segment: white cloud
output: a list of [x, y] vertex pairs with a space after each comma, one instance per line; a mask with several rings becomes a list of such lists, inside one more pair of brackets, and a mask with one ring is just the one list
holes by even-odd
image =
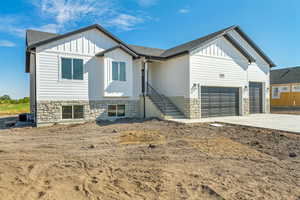
[[157, 0], [137, 0], [138, 4], [141, 6], [148, 7], [146, 6], [151, 6], [157, 3]]
[[60, 25], [56, 24], [48, 24], [38, 27], [33, 27], [29, 29], [32, 29], [46, 32], [54, 33], [58, 33], [61, 27]]
[[5, 47], [12, 47], [16, 46], [16, 44], [10, 41], [6, 40], [0, 40], [0, 46]]
[[[33, 29], [48, 32], [57, 33], [72, 29], [78, 25], [99, 23], [105, 26], [114, 28], [123, 31], [129, 31], [135, 29], [138, 25], [150, 20], [152, 20], [152, 18], [143, 13], [135, 11], [135, 15], [129, 14], [133, 11], [128, 10], [124, 11], [117, 2], [122, 0], [30, 0], [36, 9], [31, 12], [33, 12], [34, 20], [28, 16], [22, 16], [18, 14], [9, 16], [0, 16], [0, 32], [3, 32], [20, 37], [25, 37], [25, 29]], [[155, 0], [137, 0], [143, 5], [151, 5]]]
[[[137, 25], [146, 21], [141, 17], [135, 16], [119, 11], [118, 7], [113, 1], [109, 0], [46, 0], [41, 0], [41, 3], [35, 4], [40, 11], [42, 17], [48, 18], [52, 18], [55, 20], [55, 24], [48, 25], [48, 27], [41, 27], [45, 29], [51, 28], [57, 31], [65, 29], [69, 25], [75, 24], [80, 21], [85, 20], [84, 22], [89, 23], [97, 23], [101, 22], [105, 25], [110, 27], [114, 27], [121, 30], [126, 31], [132, 30]], [[143, 0], [145, 5], [150, 3], [150, 0]]]
[[114, 18], [110, 19], [107, 24], [108, 26], [112, 26], [116, 27], [121, 30], [128, 31], [135, 29], [135, 26], [140, 23], [143, 23], [145, 19], [141, 18], [126, 14], [120, 14]]
[[184, 9], [180, 9], [178, 12], [182, 14], [186, 14], [190, 12], [190, 10], [186, 8], [182, 8]]
[[36, 4], [35, 4], [38, 8], [40, 12], [43, 17], [50, 17], [54, 18], [56, 23], [59, 25], [63, 25], [72, 21], [76, 21], [81, 19], [89, 15], [96, 16], [102, 15], [103, 13], [107, 12], [107, 8], [109, 8], [110, 4], [108, 0], [41, 0], [41, 2]]

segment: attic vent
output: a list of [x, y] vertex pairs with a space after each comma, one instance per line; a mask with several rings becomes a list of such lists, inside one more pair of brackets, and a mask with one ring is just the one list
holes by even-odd
[[225, 78], [225, 74], [219, 74], [220, 79], [221, 78]]

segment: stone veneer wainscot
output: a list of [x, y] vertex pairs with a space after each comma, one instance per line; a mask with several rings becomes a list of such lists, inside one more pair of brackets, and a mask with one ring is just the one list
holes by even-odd
[[[102, 100], [100, 101], [39, 101], [37, 104], [37, 124], [47, 124], [70, 121], [90, 121], [94, 120], [107, 119], [109, 118], [107, 112], [108, 105], [113, 104], [125, 104], [125, 118], [134, 118], [139, 117], [139, 100]], [[62, 120], [62, 106], [66, 106], [69, 105], [84, 105], [84, 119], [73, 120]]]

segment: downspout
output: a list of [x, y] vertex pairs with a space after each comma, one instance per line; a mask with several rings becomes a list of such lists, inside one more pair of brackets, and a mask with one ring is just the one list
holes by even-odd
[[143, 75], [142, 73], [143, 81], [142, 79], [143, 83], [142, 87], [143, 97], [143, 117], [145, 120], [146, 116], [146, 107], [145, 102], [146, 104], [146, 100], [145, 97], [146, 99], [145, 94], [145, 64], [143, 61], [143, 67], [142, 71]]
[[143, 60], [145, 61], [141, 61], [143, 62], [143, 67], [142, 71], [143, 75], [143, 86], [142, 90], [143, 94], [143, 105], [144, 113], [143, 111], [144, 115], [143, 117], [145, 120], [146, 116], [146, 100], [148, 84], [148, 70], [147, 61]]
[[34, 105], [35, 103], [34, 108], [35, 111], [34, 116], [34, 121], [37, 126], [37, 80], [36, 76], [37, 78], [36, 67], [36, 52], [34, 50], [30, 50], [28, 51], [29, 53], [29, 64], [30, 70], [33, 66], [34, 68], [34, 98], [35, 96], [34, 102], [35, 100]]
[[34, 116], [35, 114], [34, 119], [35, 124], [37, 127], [37, 77], [36, 79], [37, 75], [36, 58], [36, 52], [32, 52], [34, 56], [33, 55], [34, 59], [34, 63], [35, 77], [34, 76], [35, 82], [35, 89], [34, 93], [35, 97], [35, 112]]

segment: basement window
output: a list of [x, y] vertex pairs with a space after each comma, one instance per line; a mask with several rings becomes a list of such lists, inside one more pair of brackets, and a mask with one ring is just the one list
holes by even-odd
[[83, 119], [84, 117], [84, 109], [83, 105], [73, 105], [71, 106], [62, 106], [62, 119]]
[[119, 105], [108, 105], [108, 116], [111, 117], [125, 117], [125, 105], [123, 104]]

